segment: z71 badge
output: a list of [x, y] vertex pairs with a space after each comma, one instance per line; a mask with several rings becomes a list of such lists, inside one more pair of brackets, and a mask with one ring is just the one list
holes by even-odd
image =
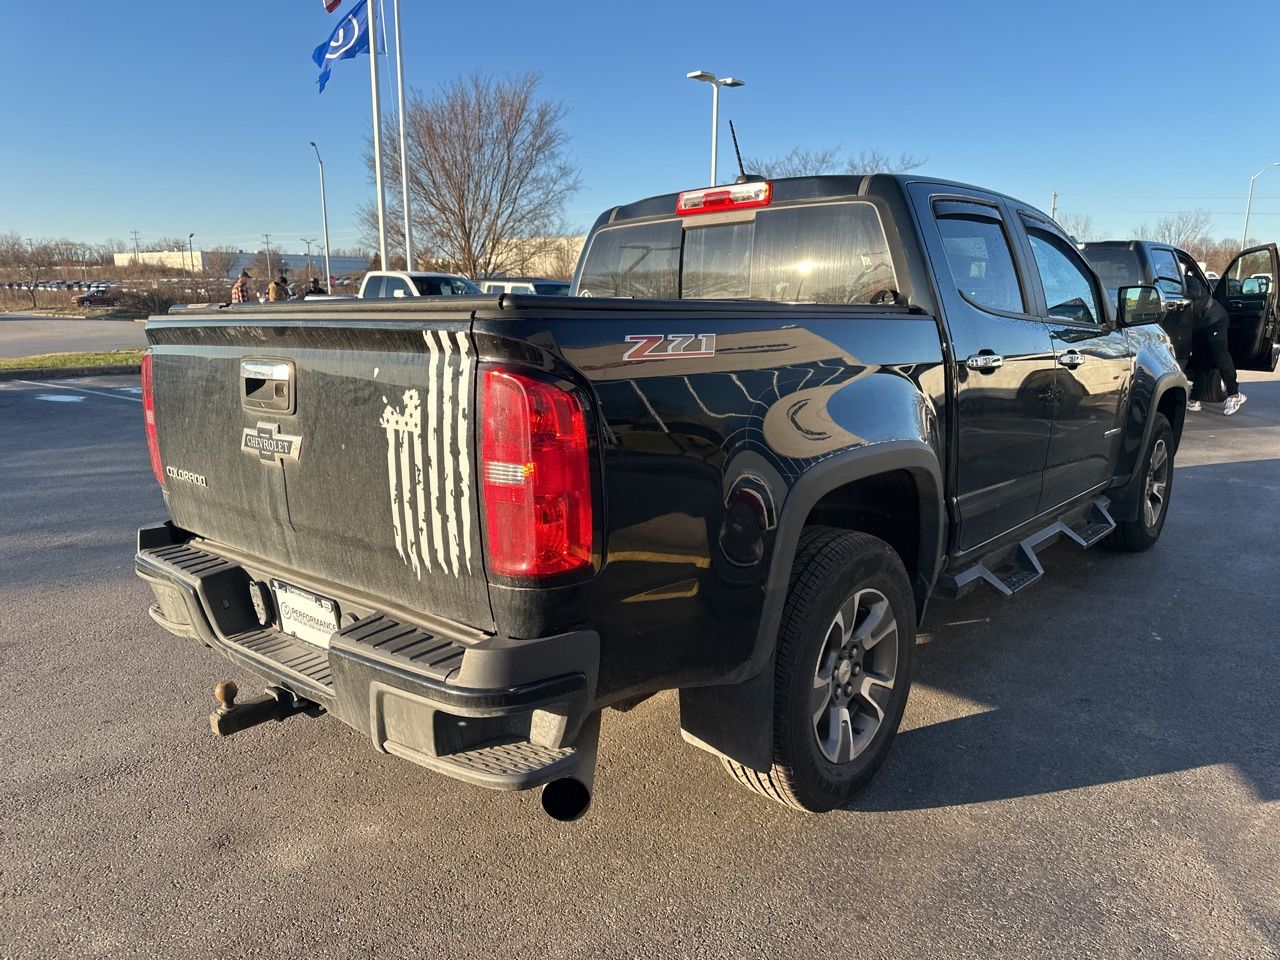
[[625, 337], [626, 342], [635, 344], [624, 353], [623, 360], [628, 361], [675, 359], [686, 359], [704, 357], [711, 357], [715, 355], [715, 334], [690, 335], [686, 334], [656, 335], [630, 335]]
[[260, 461], [280, 463], [285, 459], [298, 460], [302, 438], [298, 436], [287, 435], [280, 433], [278, 424], [259, 422], [255, 428], [244, 428], [242, 436], [242, 451], [257, 455]]

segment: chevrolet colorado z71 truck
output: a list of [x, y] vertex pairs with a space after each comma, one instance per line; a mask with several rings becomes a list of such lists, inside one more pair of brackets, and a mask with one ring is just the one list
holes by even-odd
[[606, 211], [592, 229], [569, 296], [453, 297], [247, 305], [177, 312], [150, 320], [143, 376], [146, 440], [171, 521], [139, 530], [135, 570], [154, 589], [153, 619], [270, 679], [267, 697], [236, 705], [231, 684], [219, 684], [215, 732], [302, 712], [327, 712], [371, 737], [373, 747], [471, 783], [500, 790], [543, 787], [542, 806], [558, 819], [575, 819], [589, 804], [601, 710], [678, 689], [683, 736], [717, 755], [743, 786], [795, 808], [821, 812], [845, 803], [883, 761], [907, 702], [917, 627], [931, 596], [955, 596], [983, 582], [1010, 595], [1041, 576], [1036, 549], [1056, 538], [1140, 552], [1156, 542], [1166, 518], [1187, 393], [1151, 286], [1120, 290], [1118, 308], [1062, 230], [1035, 208], [988, 190], [919, 178], [878, 175], [747, 182], [647, 199]]

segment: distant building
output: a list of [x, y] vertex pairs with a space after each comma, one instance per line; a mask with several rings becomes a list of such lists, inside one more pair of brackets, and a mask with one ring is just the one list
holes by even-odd
[[[223, 253], [210, 254], [198, 249], [193, 251], [142, 251], [136, 255], [132, 252], [114, 254], [115, 266], [128, 266], [138, 263], [165, 267], [181, 274], [190, 271], [202, 274], [207, 272], [207, 265], [211, 256], [221, 261]], [[324, 268], [323, 252], [313, 253], [309, 258], [304, 254], [285, 254], [272, 251], [271, 257], [273, 270], [285, 266], [293, 276], [306, 275], [309, 261], [311, 273], [322, 275]], [[334, 276], [364, 273], [368, 268], [368, 260], [363, 257], [336, 256], [330, 258], [330, 268]], [[244, 269], [252, 269], [252, 265], [260, 253], [240, 251], [228, 254], [231, 263], [226, 276], [236, 276]]]

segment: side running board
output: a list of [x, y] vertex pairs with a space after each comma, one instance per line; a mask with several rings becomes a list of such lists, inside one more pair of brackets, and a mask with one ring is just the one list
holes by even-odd
[[1045, 572], [1036, 554], [1063, 536], [1084, 550], [1093, 546], [1112, 532], [1117, 526], [1109, 511], [1109, 500], [1103, 496], [1062, 517], [1015, 543], [1003, 546], [954, 572], [947, 572], [939, 580], [936, 593], [945, 600], [962, 597], [984, 581], [1002, 595], [1008, 597], [1036, 583]]

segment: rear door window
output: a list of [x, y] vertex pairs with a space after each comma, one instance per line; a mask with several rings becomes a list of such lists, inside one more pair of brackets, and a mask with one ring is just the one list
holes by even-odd
[[940, 216], [937, 221], [952, 278], [958, 291], [968, 300], [981, 308], [1009, 313], [1024, 313], [1026, 309], [1023, 294], [1014, 264], [1009, 242], [1001, 221], [994, 216], [983, 216], [978, 205], [965, 205], [973, 207], [973, 211], [957, 215]]

